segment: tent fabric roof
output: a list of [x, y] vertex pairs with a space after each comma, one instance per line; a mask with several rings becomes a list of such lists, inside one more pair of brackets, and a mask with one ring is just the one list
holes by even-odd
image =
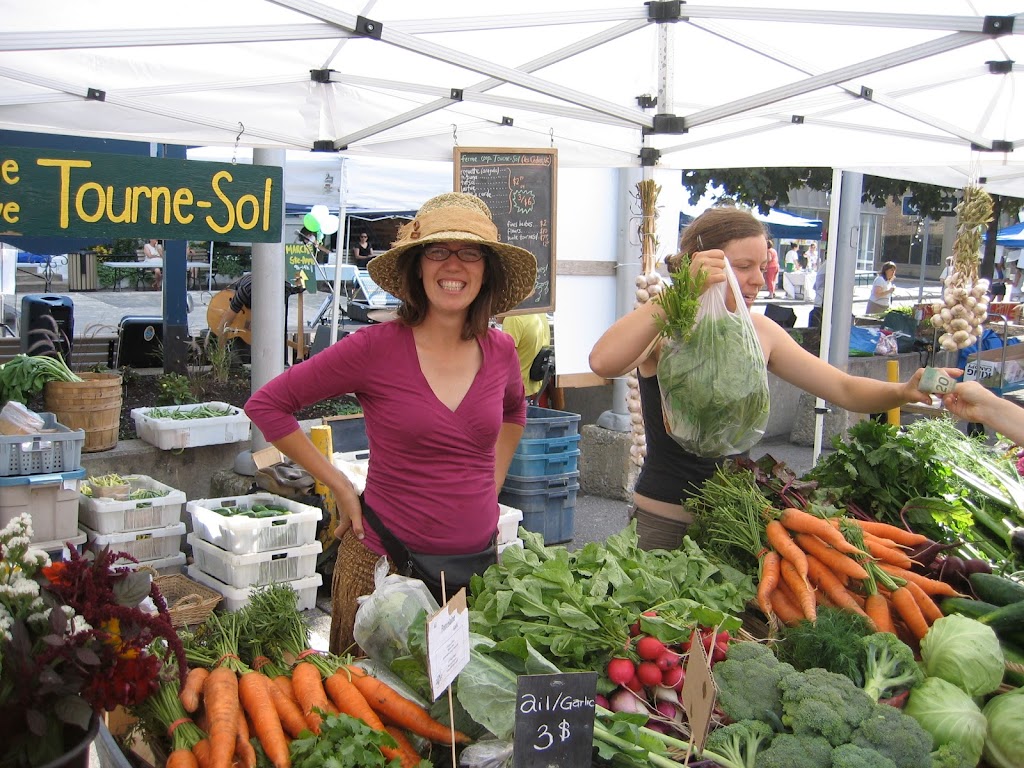
[[[778, 242], [785, 240], [822, 240], [823, 221], [806, 219], [779, 209], [772, 208], [766, 216], [756, 210], [752, 211], [753, 215], [765, 224], [774, 240]], [[680, 226], [688, 225], [699, 213], [698, 211], [680, 212]]]
[[[44, 14], [36, 4], [2, 0], [3, 29], [0, 33], [0, 128], [177, 144], [336, 149], [350, 155], [450, 161], [453, 146], [523, 147], [556, 146], [563, 166], [634, 167], [649, 161], [668, 168], [747, 167], [791, 165], [838, 167], [958, 186], [980, 175], [991, 191], [1024, 197], [1024, 100], [1014, 87], [1024, 64], [1024, 18], [1021, 0], [931, 0], [904, 14], [889, 0], [860, 0], [854, 10], [837, 10], [822, 0], [787, 0], [785, 9], [767, 0], [711, 0], [682, 4], [626, 0], [521, 0], [512, 7], [489, 0], [451, 0], [430, 6], [429, 19], [420, 0], [177, 0], [173, 7], [115, 0], [48, 0]], [[657, 24], [648, 15], [679, 9], [680, 17]]]
[[1024, 223], [1019, 223], [1003, 229], [998, 232], [996, 240], [997, 244], [1010, 248], [1024, 248]]

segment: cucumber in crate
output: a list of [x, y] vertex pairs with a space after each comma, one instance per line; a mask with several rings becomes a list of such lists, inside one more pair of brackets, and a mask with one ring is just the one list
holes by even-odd
[[198, 538], [234, 555], [246, 555], [307, 545], [317, 541], [317, 525], [323, 515], [320, 509], [269, 493], [258, 493], [246, 495], [189, 501], [186, 508], [191, 517], [193, 530]]

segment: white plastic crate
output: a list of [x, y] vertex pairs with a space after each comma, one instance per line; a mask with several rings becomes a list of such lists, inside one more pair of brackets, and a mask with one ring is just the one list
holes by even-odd
[[178, 411], [193, 411], [205, 406], [221, 409], [230, 407], [232, 415], [219, 417], [192, 419], [153, 418], [149, 414], [155, 408], [138, 408], [131, 411], [139, 438], [163, 450], [172, 450], [218, 444], [226, 444], [250, 440], [251, 422], [241, 409], [222, 402], [211, 402], [187, 405], [173, 406]]
[[26, 513], [31, 517], [33, 533], [31, 543], [61, 541], [79, 535], [78, 506], [80, 482], [85, 473], [84, 468], [73, 471], [58, 473], [8, 477], [0, 477], [0, 527], [6, 526], [10, 521], [21, 514]]
[[107, 534], [101, 534], [86, 526], [82, 526], [88, 537], [87, 548], [97, 552], [107, 547], [116, 552], [123, 552], [141, 561], [147, 561], [168, 558], [181, 551], [182, 539], [186, 531], [185, 523], [179, 523], [165, 527]]
[[241, 555], [236, 555], [201, 539], [193, 533], [187, 535], [187, 541], [191, 547], [195, 566], [232, 587], [241, 588], [266, 585], [279, 582], [307, 578], [316, 572], [317, 557], [323, 550], [319, 541], [293, 548]]
[[181, 522], [182, 511], [186, 501], [184, 493], [144, 475], [123, 476], [133, 490], [141, 489], [168, 492], [164, 497], [121, 501], [110, 498], [80, 496], [79, 517], [82, 523], [97, 533], [104, 534], [162, 527]]
[[521, 510], [503, 504], [499, 504], [499, 515], [497, 533], [497, 543], [499, 546], [517, 539], [519, 525], [523, 518], [523, 514]]
[[[219, 607], [231, 612], [240, 610], [247, 605], [253, 591], [261, 587], [236, 588], [222, 582], [193, 565], [188, 565], [187, 572], [188, 577], [220, 593], [224, 598]], [[322, 575], [316, 572], [312, 577], [280, 583], [289, 585], [297, 594], [297, 609], [303, 611], [315, 608], [317, 592], [322, 583]]]
[[87, 540], [87, 534], [79, 528], [77, 535], [63, 539], [57, 539], [52, 541], [42, 542], [32, 542], [31, 547], [45, 551], [50, 557], [53, 562], [70, 560], [70, 554], [69, 543], [79, 552], [77, 553], [82, 554]]
[[45, 412], [37, 414], [43, 419], [44, 432], [30, 435], [0, 435], [0, 477], [56, 473], [78, 470], [81, 466], [81, 455], [85, 440], [85, 432], [82, 428], [73, 431], [58, 422], [52, 413]]
[[[299, 546], [316, 541], [316, 527], [323, 514], [320, 509], [268, 493], [258, 493], [247, 495], [188, 501], [186, 507], [192, 519], [192, 530], [202, 539], [234, 554], [240, 555]], [[257, 518], [224, 516], [212, 510], [221, 507], [250, 507], [256, 504], [273, 504], [283, 506], [290, 510], [290, 514], [277, 517]]]

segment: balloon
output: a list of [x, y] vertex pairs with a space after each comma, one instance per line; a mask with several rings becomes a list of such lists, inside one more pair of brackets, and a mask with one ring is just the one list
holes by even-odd
[[324, 235], [331, 235], [338, 231], [340, 224], [340, 220], [338, 216], [332, 215], [328, 215], [325, 219], [321, 221], [321, 230]]
[[320, 232], [320, 224], [316, 217], [311, 213], [306, 213], [303, 219], [303, 224], [305, 228], [311, 232]]
[[327, 206], [321, 204], [321, 205], [312, 206], [311, 213], [322, 225], [330, 214]]

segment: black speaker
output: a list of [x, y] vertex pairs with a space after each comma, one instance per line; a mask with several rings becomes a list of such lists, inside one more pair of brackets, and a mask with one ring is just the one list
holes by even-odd
[[138, 368], [163, 368], [162, 338], [163, 330], [163, 318], [159, 316], [123, 316], [119, 324], [117, 342], [115, 346], [113, 363], [112, 367], [116, 369], [127, 366]]
[[42, 294], [29, 294], [22, 297], [20, 324], [20, 352], [28, 354], [45, 354], [49, 346], [48, 342], [61, 353], [66, 363], [70, 365], [73, 343], [74, 321], [73, 302], [69, 296]]
[[794, 328], [796, 321], [796, 312], [791, 308], [769, 303], [765, 305], [765, 316], [774, 321], [785, 328]]

